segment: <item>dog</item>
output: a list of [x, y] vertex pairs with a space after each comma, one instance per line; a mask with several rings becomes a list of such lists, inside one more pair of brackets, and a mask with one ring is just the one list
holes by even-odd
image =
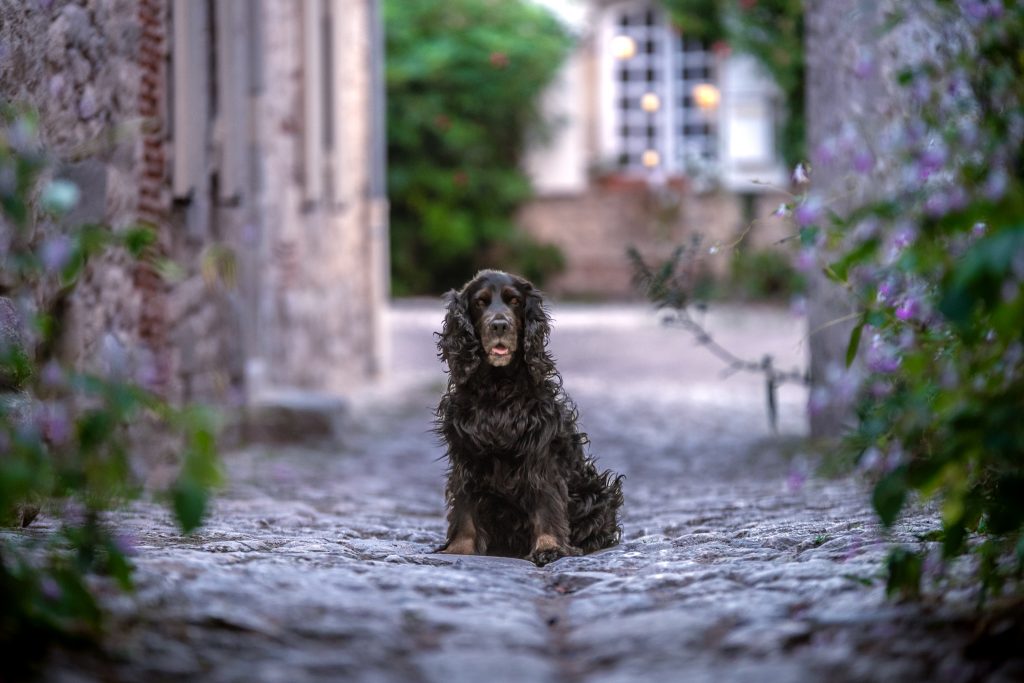
[[540, 292], [524, 278], [495, 270], [483, 270], [461, 289], [447, 293], [447, 308], [442, 331], [435, 334], [439, 358], [447, 365], [448, 383], [436, 412], [436, 431], [446, 445], [449, 468], [445, 493], [448, 525], [446, 543], [437, 551], [452, 554], [480, 554], [524, 558], [541, 567], [562, 557], [580, 555], [616, 545], [622, 536], [617, 513], [623, 504], [622, 477], [608, 470], [600, 473], [584, 449], [588, 437], [577, 428], [578, 409], [562, 388], [562, 381], [547, 347], [551, 323]]

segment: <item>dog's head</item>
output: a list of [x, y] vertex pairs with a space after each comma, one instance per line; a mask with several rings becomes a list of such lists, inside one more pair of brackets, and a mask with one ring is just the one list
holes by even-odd
[[459, 291], [452, 290], [447, 296], [447, 310], [442, 332], [438, 336], [439, 357], [446, 362], [456, 384], [462, 384], [476, 372], [482, 362], [494, 367], [506, 367], [523, 361], [538, 380], [554, 371], [546, 349], [550, 325], [540, 292], [526, 279], [500, 271], [486, 270], [479, 273]]

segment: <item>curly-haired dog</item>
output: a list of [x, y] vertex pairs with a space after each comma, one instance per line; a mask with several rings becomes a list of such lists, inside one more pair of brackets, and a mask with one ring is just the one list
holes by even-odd
[[622, 504], [621, 478], [610, 471], [598, 473], [593, 460], [583, 452], [588, 437], [576, 428], [577, 408], [565, 393], [547, 344], [550, 326], [540, 293], [525, 279], [499, 271], [482, 271], [459, 291], [450, 291], [442, 333], [437, 333], [439, 357], [448, 365], [448, 386], [437, 410], [437, 431], [446, 442], [449, 467], [446, 496], [448, 508], [448, 537], [440, 552], [458, 554], [482, 554], [523, 557], [541, 566], [564, 556], [587, 553], [618, 544], [622, 532], [616, 515]]

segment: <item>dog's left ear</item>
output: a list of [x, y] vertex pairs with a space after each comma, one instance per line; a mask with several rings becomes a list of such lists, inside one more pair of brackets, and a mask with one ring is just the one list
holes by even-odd
[[447, 307], [442, 332], [435, 333], [439, 358], [447, 364], [450, 374], [456, 385], [461, 385], [475, 372], [480, 363], [479, 345], [475, 331], [469, 317], [467, 287], [460, 291], [452, 290], [446, 295]]
[[525, 360], [535, 381], [541, 382], [555, 373], [555, 366], [546, 348], [550, 332], [550, 318], [544, 306], [542, 293], [526, 280], [521, 278], [517, 280], [516, 285], [523, 297], [524, 317], [523, 350]]

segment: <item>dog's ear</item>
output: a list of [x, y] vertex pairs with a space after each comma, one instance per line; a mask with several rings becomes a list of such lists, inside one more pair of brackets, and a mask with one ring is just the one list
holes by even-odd
[[556, 374], [554, 363], [546, 348], [550, 332], [550, 318], [544, 306], [542, 294], [529, 281], [519, 278], [516, 283], [523, 297], [524, 315], [523, 356], [534, 380], [539, 383]]
[[442, 331], [434, 334], [437, 339], [438, 356], [448, 367], [451, 377], [457, 386], [465, 383], [476, 370], [480, 363], [479, 343], [469, 315], [468, 286], [461, 291], [452, 290], [445, 295], [447, 306]]

